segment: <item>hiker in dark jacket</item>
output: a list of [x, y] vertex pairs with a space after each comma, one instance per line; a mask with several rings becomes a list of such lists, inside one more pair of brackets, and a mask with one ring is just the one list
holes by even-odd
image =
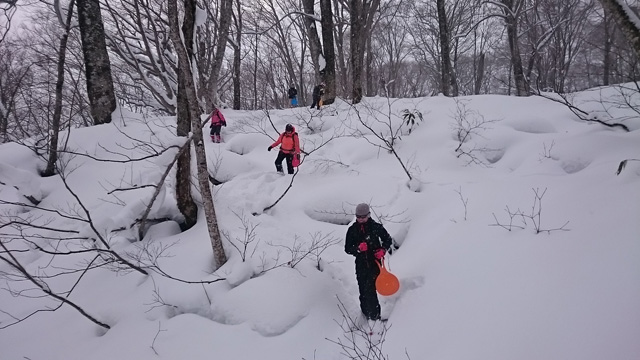
[[345, 252], [355, 256], [356, 279], [358, 283], [360, 296], [359, 297], [361, 309], [366, 318], [370, 320], [380, 320], [380, 307], [375, 286], [375, 282], [380, 270], [376, 261], [381, 261], [387, 252], [391, 253], [393, 240], [384, 227], [370, 218], [370, 210], [367, 204], [362, 203], [356, 206], [356, 222], [350, 226], [347, 232], [345, 244]]
[[298, 102], [297, 101], [297, 90], [294, 85], [291, 85], [291, 86], [288, 91], [288, 99], [289, 97], [291, 107], [293, 107], [297, 106]]
[[318, 111], [319, 110], [321, 105], [322, 100], [322, 96], [324, 93], [325, 83], [323, 82], [318, 85], [315, 86], [312, 93], [312, 103], [310, 108], [313, 108], [317, 106]]

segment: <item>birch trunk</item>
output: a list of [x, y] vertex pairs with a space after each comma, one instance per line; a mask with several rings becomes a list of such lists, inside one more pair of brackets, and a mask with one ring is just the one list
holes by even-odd
[[222, 243], [217, 221], [209, 180], [209, 176], [203, 139], [202, 129], [200, 125], [199, 111], [199, 107], [188, 54], [181, 39], [178, 23], [178, 19], [177, 0], [168, 0], [168, 14], [170, 29], [170, 35], [179, 59], [179, 74], [183, 76], [185, 80], [185, 90], [186, 96], [189, 106], [189, 111], [192, 123], [192, 128], [197, 164], [197, 176], [203, 203], [207, 225], [213, 251], [215, 263], [214, 269], [217, 269], [224, 264], [227, 260]]
[[64, 26], [64, 32], [60, 40], [57, 67], [57, 77], [55, 91], [55, 103], [53, 116], [49, 131], [50, 138], [49, 141], [49, 148], [47, 165], [42, 176], [51, 176], [55, 174], [56, 170], [56, 165], [58, 158], [58, 144], [62, 110], [62, 102], [66, 54], [68, 39], [71, 28], [71, 23], [73, 16], [74, 1], [72, 0], [67, 11], [67, 16], [62, 25]]
[[[180, 225], [183, 231], [188, 229], [195, 225], [197, 221], [198, 208], [191, 194], [192, 189], [191, 182], [191, 146], [189, 142], [186, 150], [180, 153], [177, 161], [176, 182], [176, 199], [178, 208], [184, 218], [184, 222]], [[192, 120], [189, 109], [189, 104], [186, 93], [186, 84], [185, 77], [178, 73], [178, 80], [177, 105], [177, 136], [187, 137], [191, 131], [191, 124]], [[193, 39], [194, 32], [196, 5], [194, 0], [184, 0], [185, 14], [182, 29], [185, 39]], [[193, 41], [187, 41], [185, 45], [185, 49], [191, 60], [193, 51]]]

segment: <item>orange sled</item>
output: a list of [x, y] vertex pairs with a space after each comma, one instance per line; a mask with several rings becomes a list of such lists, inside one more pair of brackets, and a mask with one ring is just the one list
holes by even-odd
[[380, 273], [377, 278], [375, 283], [377, 292], [381, 295], [385, 296], [389, 296], [395, 294], [399, 290], [400, 284], [398, 278], [387, 270], [384, 264], [384, 261], [380, 262], [376, 261], [380, 269]]

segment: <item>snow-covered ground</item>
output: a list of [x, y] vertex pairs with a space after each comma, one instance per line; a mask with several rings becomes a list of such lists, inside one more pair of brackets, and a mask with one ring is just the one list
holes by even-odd
[[[606, 88], [577, 94], [574, 100], [603, 120], [624, 122], [630, 132], [580, 120], [564, 106], [539, 97], [479, 96], [455, 99], [440, 97], [413, 99], [368, 98], [356, 108], [340, 101], [319, 111], [305, 107], [267, 112], [223, 110], [229, 126], [223, 129], [224, 144], [206, 143], [210, 173], [224, 184], [213, 187], [215, 205], [229, 261], [213, 274], [213, 256], [202, 210], [198, 224], [184, 233], [173, 220], [154, 224], [139, 242], [135, 220], [141, 217], [155, 188], [142, 185], [156, 184], [177, 151], [173, 149], [138, 162], [105, 162], [97, 159], [143, 158], [181, 141], [173, 135], [175, 118], [145, 118], [128, 112], [116, 113], [114, 123], [71, 131], [67, 146], [79, 155], [63, 155], [67, 189], [60, 177], [39, 178], [43, 162], [22, 145], [0, 144], [0, 235], [7, 248], [29, 250], [14, 254], [30, 273], [45, 276], [48, 287], [68, 298], [110, 329], [106, 331], [66, 304], [56, 311], [43, 311], [0, 331], [0, 358], [41, 360], [184, 359], [345, 359], [344, 350], [334, 342], [345, 341], [344, 316], [358, 318], [359, 308], [353, 258], [343, 252], [344, 237], [357, 203], [367, 202], [401, 248], [387, 258], [390, 270], [402, 281], [399, 293], [381, 298], [382, 314], [389, 318], [381, 352], [390, 359], [583, 360], [640, 359], [640, 161], [630, 161], [620, 175], [615, 174], [622, 159], [640, 159], [640, 120], [637, 113], [614, 106], [619, 92]], [[62, 251], [95, 247], [93, 240], [50, 240], [61, 234], [48, 228], [66, 229], [65, 236], [97, 238], [96, 230], [112, 249], [134, 264], [157, 257], [156, 264], [172, 279], [150, 269], [148, 273], [101, 268], [79, 273], [97, 253], [49, 256], [13, 236], [19, 231], [5, 223], [20, 218], [47, 228], [23, 230], [25, 235], [40, 235], [37, 245]], [[17, 278], [5, 260], [0, 262], [0, 328], [41, 309], [52, 308], [60, 304]], [[287, 122], [296, 125], [306, 156], [295, 177], [276, 175], [273, 163], [277, 151], [266, 151], [277, 135], [269, 120], [281, 132]], [[150, 219], [177, 218], [172, 171], [152, 209]], [[424, 115], [411, 130], [401, 125], [404, 110]], [[388, 140], [395, 133], [394, 148], [402, 164], [371, 131]], [[41, 201], [38, 208], [14, 205], [27, 197]], [[609, 103], [590, 102], [604, 94]], [[271, 209], [265, 211], [292, 185], [284, 197]]]

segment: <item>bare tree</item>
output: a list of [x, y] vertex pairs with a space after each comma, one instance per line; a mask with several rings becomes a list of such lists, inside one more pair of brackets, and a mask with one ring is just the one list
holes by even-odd
[[335, 101], [336, 94], [335, 45], [334, 44], [333, 30], [334, 26], [333, 17], [333, 13], [331, 4], [331, 0], [320, 0], [322, 32], [325, 65], [322, 72], [325, 85], [325, 91], [323, 97], [324, 104], [331, 104]]
[[362, 81], [366, 44], [371, 40], [371, 30], [373, 25], [374, 17], [380, 5], [380, 0], [350, 0], [349, 5], [351, 36], [350, 38], [352, 82], [352, 103], [356, 104], [360, 102], [363, 96]]
[[243, 17], [243, 12], [241, 0], [236, 0], [236, 10], [233, 15], [235, 34], [235, 41], [230, 43], [233, 49], [233, 109], [237, 110], [241, 109], [241, 69], [242, 45]]
[[122, 79], [118, 79], [118, 85], [128, 96], [123, 100], [134, 106], [143, 106], [161, 113], [174, 115], [176, 113], [177, 79], [176, 64], [168, 33], [168, 24], [166, 18], [166, 6], [163, 1], [116, 1], [104, 2], [106, 11], [110, 16], [106, 20], [113, 31], [107, 35], [109, 47], [117, 56], [112, 66], [122, 74]]
[[304, 22], [306, 29], [306, 33], [309, 40], [309, 48], [313, 67], [315, 75], [315, 83], [320, 79], [320, 56], [322, 56], [322, 45], [319, 38], [316, 25], [316, 21], [314, 5], [315, 1], [313, 0], [302, 0], [304, 11], [307, 16], [304, 17]]
[[[185, 144], [186, 149], [180, 152], [177, 163], [176, 180], [176, 197], [178, 209], [184, 217], [184, 221], [181, 227], [185, 230], [191, 228], [197, 221], [198, 208], [191, 194], [192, 189], [191, 180], [191, 140]], [[177, 136], [187, 137], [192, 129], [192, 123], [199, 124], [199, 117], [192, 119], [187, 93], [187, 80], [183, 73], [178, 73], [177, 114]], [[179, 58], [179, 66], [191, 67], [193, 59], [193, 44], [195, 24], [196, 6], [196, 0], [184, 0], [184, 17], [182, 27], [182, 31], [185, 41], [185, 50], [188, 56], [188, 63], [182, 65]]]
[[634, 49], [637, 55], [640, 56], [640, 19], [627, 3], [623, 0], [600, 0], [603, 7], [613, 18], [618, 25], [620, 29]]
[[0, 24], [0, 43], [3, 42], [11, 27], [11, 21], [16, 11], [17, 0], [0, 0], [0, 12], [2, 13], [0, 16], [1, 17]]
[[78, 0], [77, 4], [79, 23], [82, 41], [82, 47], [84, 55], [87, 86], [87, 90], [94, 124], [101, 124], [111, 122], [111, 114], [115, 110], [117, 105], [111, 72], [111, 67], [105, 39], [105, 32], [101, 14], [101, 9], [99, 0]]
[[519, 22], [521, 15], [525, 12], [526, 0], [499, 0], [499, 2], [495, 1], [488, 1], [488, 3], [499, 6], [501, 12], [501, 16], [504, 20], [507, 33], [507, 37], [511, 58], [511, 69], [514, 77], [516, 96], [528, 96], [530, 93], [528, 80], [525, 76], [522, 61], [519, 42]]
[[[208, 74], [207, 88], [207, 96], [205, 97], [207, 105], [206, 109], [207, 111], [211, 110], [213, 105], [219, 103], [218, 100], [219, 78], [222, 67], [233, 14], [233, 0], [220, 0], [219, 16], [214, 18], [218, 19], [218, 29], [215, 39], [215, 51], [213, 55], [213, 60], [210, 71]], [[210, 13], [209, 16], [214, 15]]]
[[452, 69], [450, 57], [451, 50], [450, 41], [450, 35], [445, 8], [445, 0], [437, 0], [437, 8], [439, 28], [439, 34], [441, 50], [441, 91], [446, 96], [458, 96], [455, 75]]
[[67, 10], [66, 18], [63, 19], [63, 14], [59, 13], [61, 9], [59, 1], [55, 1], [54, 6], [59, 18], [60, 23], [63, 27], [63, 33], [60, 38], [60, 43], [58, 52], [57, 67], [57, 76], [55, 90], [55, 100], [53, 117], [50, 127], [50, 132], [48, 158], [46, 167], [42, 174], [44, 176], [50, 176], [54, 175], [58, 158], [58, 144], [62, 111], [62, 101], [65, 72], [65, 61], [67, 48], [67, 44], [72, 23], [73, 15], [74, 0], [71, 1]]
[[200, 124], [199, 107], [193, 77], [188, 54], [181, 38], [178, 21], [178, 17], [177, 0], [169, 0], [168, 5], [168, 9], [171, 39], [177, 52], [180, 64], [179, 68], [180, 74], [185, 78], [185, 85], [186, 97], [189, 104], [189, 110], [192, 123], [192, 131], [194, 135], [195, 148], [197, 164], [197, 175], [210, 238], [214, 256], [216, 269], [223, 265], [227, 260], [222, 243], [218, 226], [217, 218], [209, 183], [209, 177], [202, 133], [202, 125]]

